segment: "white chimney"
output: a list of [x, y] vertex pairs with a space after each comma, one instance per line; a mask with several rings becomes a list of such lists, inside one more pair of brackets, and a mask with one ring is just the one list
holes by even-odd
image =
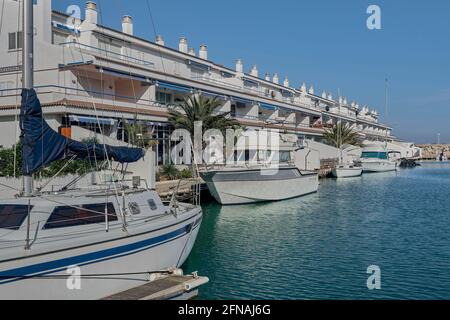
[[348, 104], [348, 102], [346, 97], [344, 97], [343, 103], [346, 107]]
[[289, 87], [290, 85], [290, 83], [287, 75], [284, 80], [283, 84], [285, 87]]
[[204, 44], [203, 43], [200, 47], [199, 54], [199, 56], [201, 59], [208, 60], [208, 53], [207, 46]]
[[255, 77], [259, 77], [259, 73], [258, 69], [256, 65], [253, 65], [250, 72], [250, 75]]
[[123, 17], [122, 22], [122, 29], [123, 33], [130, 35], [133, 35], [133, 20], [131, 16], [127, 15]]
[[331, 93], [329, 93], [328, 96], [328, 100], [333, 100], [333, 97]]
[[343, 98], [340, 96], [338, 100], [339, 102], [339, 104], [343, 104]]
[[264, 77], [265, 81], [270, 81], [270, 75], [271, 74], [267, 73], [265, 75], [265, 79]]
[[315, 91], [313, 86], [312, 84], [309, 90], [309, 94], [314, 95]]
[[236, 72], [240, 74], [243, 74], [243, 68], [244, 70], [243, 64], [241, 59], [237, 59], [239, 60], [236, 60]]
[[179, 51], [185, 53], [189, 52], [188, 51], [188, 43], [186, 38], [185, 37], [181, 37], [179, 41]]
[[323, 91], [322, 96], [322, 98], [326, 99], [327, 97], [327, 95], [325, 91]]
[[189, 55], [196, 56], [196, 53], [194, 48], [189, 48], [188, 53]]
[[93, 24], [97, 24], [98, 20], [97, 4], [95, 2], [89, 1], [86, 3], [86, 7], [85, 16], [86, 22]]
[[157, 35], [156, 38], [156, 44], [163, 46], [165, 46], [165, 42], [162, 36], [161, 35]]
[[307, 88], [306, 84], [307, 83], [303, 82], [300, 88], [300, 89], [301, 92], [305, 92], [306, 94]]
[[273, 77], [273, 83], [278, 84], [279, 84], [279, 77], [277, 73], [275, 73]]

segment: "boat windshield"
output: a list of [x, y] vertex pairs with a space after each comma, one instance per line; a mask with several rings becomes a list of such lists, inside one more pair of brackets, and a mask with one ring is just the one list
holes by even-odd
[[386, 152], [363, 152], [362, 154], [362, 158], [367, 159], [378, 159], [387, 160], [388, 158], [388, 153]]
[[27, 216], [32, 207], [27, 205], [0, 205], [0, 229], [19, 230]]

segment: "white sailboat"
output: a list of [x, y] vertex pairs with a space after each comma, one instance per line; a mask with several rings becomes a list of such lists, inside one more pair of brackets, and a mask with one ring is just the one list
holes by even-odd
[[357, 177], [361, 176], [363, 172], [363, 168], [360, 166], [352, 164], [339, 164], [337, 167], [332, 170], [332, 173], [335, 178], [346, 178]]
[[[342, 127], [342, 120], [341, 117], [338, 126], [338, 137], [339, 135], [338, 141], [340, 152], [339, 163], [332, 171], [333, 176], [338, 179], [343, 178], [348, 178], [361, 176], [363, 171], [361, 166], [355, 163], [345, 163], [343, 158], [343, 148], [341, 139], [340, 130]], [[339, 98], [339, 117], [341, 114], [341, 102]], [[340, 97], [340, 92], [338, 94]]]
[[[15, 197], [0, 201], [0, 300], [100, 299], [145, 284], [156, 274], [164, 273], [181, 266], [187, 258], [193, 246], [202, 221], [202, 211], [199, 205], [172, 202], [169, 206], [163, 204], [157, 193], [148, 185], [150, 181], [139, 177], [140, 172], [136, 172], [131, 186], [124, 180], [110, 179], [86, 188], [73, 188], [69, 185], [53, 192], [42, 192], [33, 189], [33, 173], [51, 162], [68, 156], [107, 162], [110, 169], [115, 162], [125, 165], [133, 163], [148, 170], [152, 170], [153, 153], [139, 148], [126, 148], [94, 144], [85, 144], [64, 138], [50, 128], [43, 118], [41, 106], [33, 85], [33, 0], [25, 0], [24, 8], [23, 84], [21, 114], [21, 122], [23, 153], [24, 190]], [[141, 176], [148, 176], [147, 170]]]

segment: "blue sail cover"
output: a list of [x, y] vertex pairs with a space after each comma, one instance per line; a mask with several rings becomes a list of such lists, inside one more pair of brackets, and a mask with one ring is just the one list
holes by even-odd
[[131, 163], [136, 162], [145, 156], [145, 150], [138, 148], [116, 147], [92, 143], [88, 144], [75, 141], [65, 137], [52, 130], [44, 119], [40, 102], [34, 89], [23, 89], [22, 94], [20, 122], [23, 163], [23, 174], [29, 176], [53, 162], [59, 160], [75, 155], [77, 159], [88, 160], [96, 160], [101, 161], [109, 159], [120, 163]]

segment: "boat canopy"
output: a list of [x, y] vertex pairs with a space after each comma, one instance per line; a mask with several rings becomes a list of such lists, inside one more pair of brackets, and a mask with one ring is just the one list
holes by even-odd
[[44, 119], [40, 102], [34, 89], [22, 89], [22, 95], [20, 120], [21, 136], [21, 141], [23, 149], [23, 166], [22, 170], [24, 175], [31, 175], [52, 162], [74, 156], [78, 159], [103, 161], [109, 159], [121, 163], [131, 163], [136, 162], [145, 156], [145, 151], [140, 148], [114, 147], [112, 146], [93, 143], [84, 143], [75, 141], [67, 138], [55, 132], [50, 127]]

